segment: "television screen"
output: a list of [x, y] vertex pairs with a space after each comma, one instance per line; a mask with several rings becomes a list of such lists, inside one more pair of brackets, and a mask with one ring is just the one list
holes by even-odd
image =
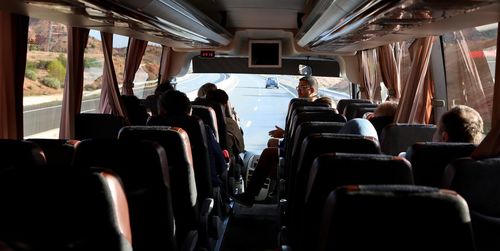
[[281, 40], [249, 40], [249, 55], [248, 68], [281, 68]]

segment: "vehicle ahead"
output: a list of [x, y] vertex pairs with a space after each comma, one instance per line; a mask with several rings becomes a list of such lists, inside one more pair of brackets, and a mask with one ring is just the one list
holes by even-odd
[[265, 87], [266, 89], [269, 88], [274, 88], [278, 89], [279, 87], [278, 83], [279, 83], [278, 79], [275, 77], [271, 77], [267, 78]]

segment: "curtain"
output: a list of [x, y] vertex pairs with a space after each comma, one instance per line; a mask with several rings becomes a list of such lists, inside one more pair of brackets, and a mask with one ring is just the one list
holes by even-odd
[[374, 49], [370, 50], [365, 50], [358, 54], [358, 59], [361, 65], [360, 69], [361, 81], [360, 87], [362, 99], [368, 99], [372, 101], [381, 101], [380, 90], [380, 71], [378, 67], [377, 58], [377, 51]]
[[104, 32], [101, 32], [102, 46], [103, 47], [104, 61], [102, 80], [102, 87], [100, 101], [100, 112], [104, 114], [111, 114], [124, 117], [125, 119], [127, 118], [121, 99], [119, 92], [118, 84], [115, 71], [113, 64], [112, 58], [113, 42], [113, 34]]
[[[395, 43], [377, 47], [378, 56], [378, 60], [382, 79], [385, 85], [388, 90], [388, 96], [386, 100], [390, 101], [394, 101], [398, 102], [400, 97], [401, 81], [400, 67], [401, 61], [401, 47], [399, 43]], [[395, 53], [395, 50], [398, 50], [398, 53]]]
[[[497, 34], [496, 60], [494, 93], [493, 100], [492, 123], [492, 128], [480, 144], [472, 154], [472, 158], [479, 158], [496, 157], [500, 156], [500, 92], [500, 65], [498, 61], [500, 58], [500, 50], [498, 49], [500, 45], [500, 36]], [[500, 22], [499, 25], [500, 28]]]
[[160, 72], [159, 83], [163, 83], [168, 81], [169, 79], [170, 62], [171, 50], [171, 48], [169, 47], [163, 46], [162, 49], [162, 54], [161, 61]]
[[23, 92], [24, 76], [26, 64], [26, 59], [28, 35], [29, 17], [6, 12], [0, 11], [0, 29], [2, 36], [0, 40], [0, 133], [0, 138], [13, 139], [23, 139]]
[[434, 37], [426, 37], [415, 40], [410, 50], [412, 57], [412, 65], [411, 70], [405, 82], [396, 114], [395, 118], [395, 122], [404, 123], [427, 123], [430, 119], [430, 115], [427, 117], [431, 106], [433, 82], [428, 69], [433, 41], [434, 41]]
[[71, 139], [75, 137], [75, 125], [76, 115], [80, 113], [82, 99], [84, 79], [84, 51], [88, 41], [89, 29], [84, 28], [70, 27], [68, 30], [68, 56], [66, 76], [64, 86], [64, 91], [61, 112], [60, 133], [58, 138], [65, 139]]
[[142, 59], [147, 47], [148, 42], [146, 41], [133, 38], [129, 38], [128, 48], [127, 53], [125, 64], [123, 85], [122, 94], [130, 96], [134, 96], [133, 89], [134, 85], [133, 80], [134, 82], [135, 75], [140, 66]]

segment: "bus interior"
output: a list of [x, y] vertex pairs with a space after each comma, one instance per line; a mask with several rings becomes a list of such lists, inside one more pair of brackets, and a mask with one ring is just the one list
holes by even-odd
[[[0, 251], [57, 250], [155, 251], [166, 250], [436, 250], [500, 250], [500, 97], [498, 56], [500, 12], [499, 0], [69, 0], [5, 0], [0, 2], [0, 247]], [[448, 141], [443, 116], [455, 107], [469, 106], [480, 115], [480, 140]], [[169, 100], [162, 98], [179, 90], [189, 104], [174, 103], [170, 109], [187, 105], [190, 115], [167, 117]], [[370, 135], [345, 131], [350, 122], [368, 123], [375, 133]], [[227, 93], [229, 99], [219, 104], [213, 91], [201, 91], [208, 82]], [[379, 115], [382, 105], [392, 104], [392, 114]], [[334, 103], [320, 103], [320, 97], [329, 97]], [[238, 199], [251, 193], [250, 202]], [[313, 93], [304, 99], [304, 89]], [[242, 133], [242, 141], [234, 132]]]

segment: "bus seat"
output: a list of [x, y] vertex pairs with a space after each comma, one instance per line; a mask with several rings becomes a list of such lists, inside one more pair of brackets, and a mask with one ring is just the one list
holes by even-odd
[[217, 128], [219, 143], [222, 149], [227, 149], [226, 135], [227, 133], [225, 119], [225, 112], [223, 107], [221, 104], [203, 99], [196, 99], [198, 100], [192, 102], [192, 105], [198, 105], [211, 107], [214, 111], [216, 115], [218, 130]]
[[[133, 250], [175, 250], [177, 242], [175, 238], [182, 239], [190, 229], [188, 223], [178, 219], [174, 220], [173, 203], [176, 197], [171, 198], [171, 190], [173, 193], [173, 179], [169, 179], [169, 171], [167, 167], [167, 157], [164, 149], [159, 144], [149, 141], [129, 141], [113, 139], [90, 139], [81, 141], [76, 148], [75, 161], [76, 169], [85, 170], [91, 167], [96, 166], [113, 170], [121, 178], [129, 204], [133, 239]], [[197, 217], [193, 213], [190, 217]], [[186, 210], [185, 215], [190, 211]], [[186, 225], [177, 225], [182, 223]]]
[[203, 122], [198, 117], [186, 116], [153, 116], [148, 122], [148, 126], [168, 126], [182, 128], [187, 134], [189, 138], [189, 145], [191, 149], [192, 158], [197, 190], [198, 203], [201, 205], [202, 201], [208, 198], [214, 198], [211, 176], [211, 172], [208, 152], [207, 139], [205, 128]]
[[68, 167], [60, 170], [46, 169], [27, 170], [19, 169], [4, 170], [0, 172], [0, 199], [2, 203], [0, 210], [0, 242], [6, 250], [86, 250], [131, 251], [132, 237], [130, 229], [129, 214], [126, 197], [118, 177], [114, 174], [108, 171], [96, 169], [86, 172], [78, 172]]
[[454, 160], [461, 157], [468, 157], [475, 150], [476, 145], [469, 143], [441, 142], [418, 142], [409, 147], [406, 153], [406, 157], [411, 163], [416, 186], [420, 185], [436, 187], [441, 187], [444, 171], [447, 165]]
[[[306, 106], [301, 106], [297, 107], [291, 112], [290, 116], [290, 120], [284, 129], [285, 129], [285, 133], [286, 132], [290, 131], [292, 122], [297, 115], [298, 114], [305, 112], [319, 112], [327, 110], [332, 110], [332, 108], [326, 106], [322, 106], [304, 105]], [[315, 103], [310, 102], [313, 104]]]
[[[314, 133], [337, 133], [342, 128], [345, 123], [339, 122], [310, 121], [308, 122], [304, 122], [297, 126], [294, 136], [290, 141], [290, 143], [285, 145], [285, 171], [287, 170], [291, 163], [295, 163], [298, 161], [299, 151], [301, 144], [304, 138]], [[287, 171], [284, 178], [288, 177], [286, 174], [288, 173]]]
[[373, 103], [369, 100], [359, 99], [342, 99], [338, 101], [337, 105], [337, 109], [340, 114], [344, 114], [345, 113], [345, 109], [347, 106], [348, 105], [352, 103]]
[[350, 120], [354, 118], [360, 118], [364, 115], [363, 114], [369, 111], [373, 112], [375, 110], [378, 105], [377, 104], [367, 103], [350, 103], [345, 107], [343, 115], [345, 116], [347, 120]]
[[471, 223], [467, 204], [462, 197], [452, 191], [420, 186], [396, 185], [360, 185], [358, 186], [344, 186], [331, 192], [325, 204], [319, 238], [320, 250], [384, 250], [388, 251], [405, 250], [409, 251], [434, 250], [460, 250], [464, 251], [475, 250], [471, 227]]
[[208, 106], [198, 105], [193, 105], [192, 108], [192, 115], [199, 117], [204, 123], [206, 125], [207, 125], [214, 131], [217, 142], [219, 142], [219, 138], [217, 121], [217, 117], [215, 112], [214, 109]]
[[304, 122], [311, 121], [337, 122], [346, 122], [346, 120], [344, 116], [331, 109], [327, 110], [321, 111], [304, 111], [300, 113], [296, 114], [292, 120], [290, 127], [290, 133], [287, 134], [288, 139], [289, 138], [293, 137], [294, 132], [296, 129], [297, 125], [298, 125]]
[[298, 246], [305, 248], [304, 244], [314, 250], [317, 248], [310, 245], [315, 245], [321, 223], [321, 216], [325, 201], [331, 191], [343, 185], [374, 184], [388, 184], [413, 185], [413, 178], [410, 164], [406, 159], [388, 155], [370, 154], [331, 153], [322, 155], [315, 159], [310, 172], [305, 197], [303, 201], [298, 203], [295, 213], [292, 217], [299, 225], [297, 229], [301, 230], [296, 237], [291, 239], [301, 239]]
[[74, 156], [75, 150], [75, 145], [79, 143], [79, 140], [56, 139], [42, 139], [39, 138], [35, 139], [28, 139], [27, 141], [33, 142], [39, 146], [42, 150], [46, 159], [48, 166], [55, 168], [66, 168], [73, 165]]
[[42, 149], [36, 144], [32, 142], [28, 141], [15, 140], [7, 139], [0, 139], [0, 159], [2, 160], [0, 166], [0, 170], [3, 170], [11, 168], [39, 167], [47, 164], [45, 156]]
[[167, 155], [169, 172], [171, 181], [174, 214], [176, 222], [176, 232], [183, 236], [192, 230], [198, 229], [198, 239], [204, 246], [208, 238], [208, 215], [210, 212], [199, 210], [202, 209], [213, 210], [213, 199], [206, 199], [202, 204], [198, 204], [198, 193], [189, 138], [185, 130], [177, 127], [161, 126], [130, 126], [122, 128], [119, 134], [119, 139], [126, 140], [149, 140], [157, 142], [164, 148]]
[[443, 182], [443, 187], [455, 190], [466, 200], [469, 206], [473, 229], [476, 242], [476, 246], [479, 251], [492, 250], [500, 250], [500, 239], [497, 237], [500, 236], [500, 200], [498, 196], [500, 193], [500, 183], [498, 182], [500, 178], [500, 157], [475, 160], [469, 157], [458, 159], [449, 164], [445, 170]]
[[376, 130], [378, 135], [378, 137], [380, 140], [382, 136], [382, 132], [385, 127], [386, 126], [393, 123], [394, 120], [394, 116], [376, 116], [378, 117], [373, 117], [368, 120], [372, 123], [372, 124]]
[[80, 140], [92, 138], [101, 138], [116, 139], [119, 131], [125, 124], [124, 118], [122, 117], [109, 114], [100, 114], [82, 113], [76, 115], [75, 126], [75, 139]]
[[291, 102], [295, 99], [292, 99], [292, 101], [290, 101], [289, 108], [287, 114], [287, 116], [285, 122], [285, 128], [289, 128], [293, 120], [294, 115], [293, 117], [294, 112], [297, 113], [296, 111], [298, 108], [307, 107], [312, 107], [308, 109], [312, 109], [320, 107], [327, 107], [328, 109], [328, 105], [324, 103], [318, 103], [309, 101], [305, 99], [300, 99], [293, 102]]
[[354, 135], [327, 133], [315, 133], [306, 137], [301, 144], [300, 150], [298, 153], [298, 158], [294, 159], [290, 166], [287, 181], [287, 185], [288, 215], [293, 215], [295, 206], [295, 204], [303, 200], [305, 196], [308, 178], [309, 173], [313, 162], [315, 158], [322, 154], [327, 153], [341, 152], [346, 153], [358, 153], [381, 154], [380, 149], [377, 141], [372, 138], [358, 135]]
[[388, 125], [383, 129], [380, 141], [382, 151], [386, 154], [397, 156], [398, 154], [407, 150], [407, 148], [417, 142], [428, 142], [432, 141], [433, 135], [436, 129], [436, 126], [431, 124], [416, 124], [396, 123]]

